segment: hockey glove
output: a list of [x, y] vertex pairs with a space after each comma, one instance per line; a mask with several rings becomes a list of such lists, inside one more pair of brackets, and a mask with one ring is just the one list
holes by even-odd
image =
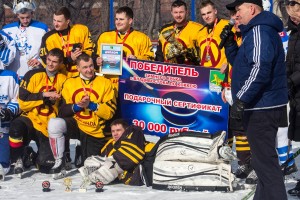
[[194, 65], [199, 65], [200, 61], [200, 58], [197, 56], [195, 51], [191, 48], [187, 48], [186, 57], [188, 60], [190, 62]]
[[0, 117], [2, 122], [8, 121], [12, 120], [13, 116], [12, 112], [8, 109], [6, 108], [4, 109], [0, 109]]
[[220, 35], [220, 38], [223, 40], [225, 40], [224, 47], [228, 47], [233, 45], [237, 42], [234, 39], [234, 33], [230, 30], [228, 25], [226, 25], [223, 29]]
[[230, 111], [230, 129], [238, 131], [240, 131], [244, 130], [243, 123], [243, 117], [244, 113], [245, 103], [238, 99], [233, 103], [233, 104]]

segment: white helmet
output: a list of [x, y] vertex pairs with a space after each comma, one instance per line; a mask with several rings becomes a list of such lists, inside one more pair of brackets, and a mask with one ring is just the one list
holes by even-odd
[[27, 10], [35, 11], [36, 7], [35, 2], [32, 0], [14, 0], [13, 7], [13, 11], [15, 14], [19, 13], [20, 10], [24, 8], [29, 9]]
[[266, 11], [270, 11], [271, 7], [271, 5], [270, 0], [262, 0], [263, 5], [263, 9]]

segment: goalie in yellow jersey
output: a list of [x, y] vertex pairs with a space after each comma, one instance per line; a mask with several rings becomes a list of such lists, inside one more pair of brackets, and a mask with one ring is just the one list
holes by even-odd
[[172, 3], [171, 8], [171, 13], [173, 18], [173, 22], [167, 24], [162, 27], [159, 33], [159, 41], [156, 53], [155, 61], [182, 64], [199, 65], [200, 61], [199, 55], [199, 50], [197, 46], [197, 34], [199, 30], [204, 26], [200, 24], [192, 21], [187, 20], [188, 13], [187, 6], [185, 2], [180, 0], [177, 0]]

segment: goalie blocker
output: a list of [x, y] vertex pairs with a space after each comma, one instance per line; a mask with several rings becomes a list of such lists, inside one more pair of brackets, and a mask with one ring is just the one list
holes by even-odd
[[232, 153], [232, 151], [228, 151], [228, 146], [224, 144], [226, 133], [224, 130], [213, 134], [194, 132], [186, 132], [171, 134], [161, 139], [157, 145], [157, 150], [153, 167], [153, 172], [149, 177], [149, 164], [146, 172], [148, 169], [147, 178], [151, 180], [153, 174], [152, 189], [169, 190], [196, 191], [232, 191], [233, 189], [232, 184], [235, 176], [231, 173], [231, 166], [230, 162], [235, 158]]

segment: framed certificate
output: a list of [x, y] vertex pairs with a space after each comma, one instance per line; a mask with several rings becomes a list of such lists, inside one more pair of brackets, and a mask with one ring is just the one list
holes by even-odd
[[103, 43], [102, 45], [101, 43], [101, 51], [100, 53], [103, 60], [102, 66], [100, 68], [100, 74], [118, 75], [122, 75], [122, 70], [123, 50], [123, 45], [121, 44], [107, 44]]

